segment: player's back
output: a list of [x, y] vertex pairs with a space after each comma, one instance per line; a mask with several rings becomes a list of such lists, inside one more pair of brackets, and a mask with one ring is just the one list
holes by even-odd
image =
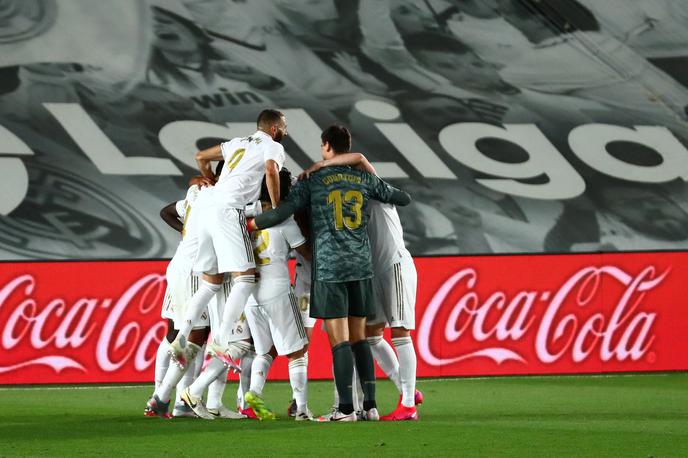
[[291, 249], [301, 246], [306, 240], [292, 217], [280, 224], [270, 228], [257, 231], [252, 235], [255, 259], [259, 276], [257, 289], [254, 293], [254, 297], [259, 304], [266, 304], [279, 297], [289, 293], [291, 284], [288, 262]]
[[250, 136], [244, 137], [238, 137], [221, 144], [222, 153], [225, 164], [216, 185], [215, 199], [220, 205], [242, 209], [247, 205], [259, 199], [261, 183], [265, 172], [265, 162], [270, 159], [274, 160], [281, 169], [285, 159], [284, 147], [279, 143], [274, 141], [269, 135], [259, 130]]
[[369, 222], [367, 228], [370, 241], [372, 258], [375, 270], [385, 269], [397, 261], [399, 257], [407, 252], [404, 242], [402, 225], [396, 207], [392, 204], [386, 204], [374, 201], [368, 206]]
[[188, 189], [185, 199], [177, 202], [175, 206], [177, 213], [183, 222], [182, 237], [173, 257], [170, 262], [170, 266], [186, 271], [190, 272], [197, 248], [198, 248], [197, 231], [202, 221], [201, 209], [211, 204], [213, 200], [214, 187], [201, 187], [194, 185]]
[[351, 281], [372, 277], [372, 267], [368, 234], [366, 230], [367, 220], [366, 208], [370, 200], [379, 196], [381, 180], [367, 173], [348, 167], [326, 167], [312, 174], [308, 181], [310, 193], [311, 226], [314, 238], [314, 250], [313, 263], [316, 279], [322, 281]]

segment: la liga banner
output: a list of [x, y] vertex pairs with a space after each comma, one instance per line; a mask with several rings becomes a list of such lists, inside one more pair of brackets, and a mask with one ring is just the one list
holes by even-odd
[[[475, 256], [415, 258], [418, 275], [415, 340], [419, 377], [536, 374], [568, 374], [688, 370], [688, 315], [683, 291], [688, 281], [688, 252], [658, 252], [606, 254]], [[152, 382], [156, 350], [167, 329], [159, 314], [165, 290], [165, 261], [79, 262], [47, 262], [0, 263], [0, 384], [36, 384], [126, 382]], [[316, 379], [331, 378], [331, 355], [326, 336], [317, 322], [309, 350], [309, 378]], [[278, 358], [270, 373], [271, 379], [288, 380], [286, 358]]]

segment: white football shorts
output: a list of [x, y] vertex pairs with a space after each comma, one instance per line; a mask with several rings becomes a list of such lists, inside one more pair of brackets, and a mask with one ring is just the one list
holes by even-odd
[[303, 324], [305, 328], [313, 328], [317, 319], [310, 317], [309, 313], [310, 311], [310, 292], [301, 296], [297, 297], [297, 302], [301, 316]]
[[[221, 289], [210, 301], [208, 305], [208, 312], [210, 323], [211, 335], [219, 330], [223, 314], [225, 304], [231, 288], [231, 277], [227, 275]], [[251, 338], [251, 334], [245, 314], [243, 312], [240, 317], [234, 323], [229, 338], [228, 342], [234, 342]]]
[[243, 272], [251, 268], [255, 268], [255, 263], [252, 244], [246, 225], [246, 218], [243, 210], [230, 207], [220, 207], [209, 205], [197, 210], [200, 224], [198, 231], [198, 250], [193, 265], [193, 272], [198, 273], [211, 273]]
[[268, 353], [274, 344], [279, 355], [288, 355], [303, 348], [308, 342], [296, 298], [293, 293], [276, 298], [273, 302], [261, 305], [249, 304], [245, 310], [257, 355]]
[[410, 330], [415, 329], [415, 307], [417, 283], [417, 274], [412, 257], [408, 254], [401, 256], [398, 262], [391, 265], [385, 271], [375, 272], [374, 285], [376, 302], [374, 318], [368, 319], [367, 325], [386, 323], [390, 327], [402, 327]]
[[[163, 304], [162, 317], [174, 320], [174, 329], [180, 329], [186, 310], [189, 301], [198, 288], [200, 280], [199, 276], [183, 274], [174, 269], [167, 268], [167, 288]], [[206, 308], [201, 314], [199, 319], [193, 325], [194, 329], [199, 328], [204, 328], [210, 326], [209, 314]]]

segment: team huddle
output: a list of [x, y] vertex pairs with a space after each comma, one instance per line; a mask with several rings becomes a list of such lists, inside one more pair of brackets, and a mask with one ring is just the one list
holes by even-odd
[[[161, 315], [168, 320], [168, 331], [156, 354], [155, 390], [144, 411], [145, 416], [274, 420], [276, 414], [265, 405], [262, 395], [270, 367], [277, 356], [287, 356], [292, 396], [289, 412], [297, 421], [418, 420], [416, 405], [422, 403], [422, 395], [416, 388], [416, 357], [410, 333], [415, 326], [416, 271], [410, 253], [405, 249], [402, 227], [395, 207], [410, 204], [409, 195], [378, 178], [373, 167], [361, 153], [351, 153], [351, 135], [345, 127], [332, 125], [321, 134], [323, 159], [295, 178], [283, 167], [286, 156], [281, 141], [287, 133], [286, 118], [277, 110], [263, 110], [258, 117], [257, 130], [252, 136], [236, 138], [195, 154], [201, 175], [192, 179], [185, 199], [162, 209], [161, 217], [183, 237], [166, 271], [167, 289]], [[331, 412], [316, 419], [308, 407], [308, 345], [317, 318], [322, 320], [332, 349], [335, 399]], [[381, 417], [377, 409], [374, 359], [401, 393], [396, 410]], [[222, 404], [229, 369], [240, 374], [236, 411]], [[296, 276], [292, 287], [288, 263], [292, 250], [296, 251]], [[384, 328], [390, 327], [393, 347], [383, 337]], [[170, 414], [171, 394], [176, 388], [176, 397]], [[211, 162], [219, 161], [213, 172]]]

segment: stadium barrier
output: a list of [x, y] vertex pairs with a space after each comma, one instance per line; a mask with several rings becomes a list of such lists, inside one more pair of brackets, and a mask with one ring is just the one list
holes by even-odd
[[[415, 338], [419, 377], [444, 376], [593, 373], [688, 370], [687, 342], [688, 318], [682, 293], [688, 274], [688, 253], [682, 252], [600, 254], [483, 256], [416, 258], [418, 285]], [[107, 382], [152, 382], [155, 352], [166, 328], [159, 315], [165, 287], [165, 261], [49, 262], [0, 263], [0, 384], [98, 383]], [[309, 376], [314, 379], [331, 378], [331, 357], [325, 334], [317, 327], [309, 354]], [[288, 379], [286, 360], [279, 358], [270, 373], [271, 379]]]

